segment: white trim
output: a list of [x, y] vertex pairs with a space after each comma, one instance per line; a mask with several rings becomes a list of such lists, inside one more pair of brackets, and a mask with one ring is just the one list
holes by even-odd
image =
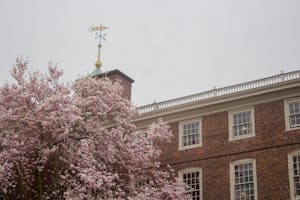
[[275, 76], [265, 78], [248, 82], [230, 86], [211, 90], [204, 92], [169, 100], [153, 104], [143, 106], [137, 109], [140, 114], [144, 113], [151, 112], [160, 109], [164, 109], [192, 102], [199, 101], [216, 97], [222, 96], [249, 91], [272, 87], [284, 84], [285, 83], [289, 83], [292, 81], [299, 81], [300, 75], [300, 71], [296, 71], [288, 73], [275, 75]]
[[256, 160], [254, 159], [241, 159], [230, 163], [229, 165], [230, 169], [230, 200], [235, 200], [234, 191], [234, 185], [235, 181], [234, 172], [234, 166], [240, 164], [252, 162], [253, 164], [253, 174], [254, 192], [255, 200], [257, 200], [258, 199], [257, 184], [256, 164]]
[[290, 127], [289, 112], [289, 108], [288, 104], [291, 103], [298, 101], [300, 101], [300, 97], [296, 97], [289, 99], [285, 99], [284, 102], [284, 108], [285, 124], [285, 130], [288, 131], [293, 130], [300, 129], [300, 127], [293, 127], [295, 128]]
[[198, 167], [194, 167], [190, 168], [186, 168], [182, 170], [181, 169], [178, 173], [178, 177], [181, 182], [183, 182], [183, 174], [188, 173], [199, 172], [199, 176], [200, 192], [200, 200], [204, 199], [203, 198], [203, 183], [202, 179], [203, 181], [202, 174], [202, 168]]
[[293, 177], [293, 156], [298, 155], [296, 154], [300, 154], [300, 149], [298, 150], [293, 151], [289, 153], [288, 154], [288, 166], [289, 180], [290, 196], [290, 200], [299, 200], [300, 198], [300, 196], [296, 197], [294, 194], [295, 194], [294, 184]]
[[[193, 148], [202, 147], [202, 118], [198, 118], [196, 119], [191, 119], [183, 121], [179, 121], [178, 131], [179, 139], [178, 150], [184, 150]], [[192, 123], [196, 123], [194, 122], [199, 122], [199, 143], [197, 144], [187, 146], [183, 146], [182, 136], [183, 134], [183, 129], [182, 129], [184, 125]]]
[[[255, 132], [255, 119], [254, 106], [250, 106], [252, 107], [241, 108], [234, 110], [228, 112], [228, 118], [229, 136], [229, 141], [238, 140], [253, 137], [255, 137], [256, 133]], [[233, 134], [232, 125], [233, 127], [233, 114], [235, 114], [241, 112], [246, 112], [249, 111], [251, 112], [251, 119], [252, 133], [247, 135], [239, 136], [234, 137]]]
[[[179, 117], [175, 117], [165, 118], [164, 121], [168, 123], [177, 122], [182, 120], [186, 120], [192, 118], [196, 118], [205, 116], [218, 113], [225, 112], [232, 110], [237, 109], [241, 107], [246, 107], [258, 105], [264, 103], [268, 103], [281, 100], [283, 101], [284, 99], [289, 98], [295, 97], [295, 95], [300, 95], [299, 91], [298, 93], [287, 94], [269, 98], [270, 97], [265, 97], [259, 100], [251, 100], [251, 102], [244, 103], [237, 105], [232, 105], [220, 108], [213, 108], [212, 110], [206, 111], [202, 111], [196, 114], [190, 115], [189, 114], [188, 110], [202, 109], [210, 105], [206, 105], [189, 109], [183, 110], [178, 110], [171, 113], [165, 113], [161, 112], [160, 114], [148, 116], [140, 116], [132, 120], [133, 123], [137, 123], [145, 121], [148, 121], [146, 125], [140, 125], [137, 127], [142, 128], [146, 128], [155, 121], [156, 121], [160, 118], [164, 118], [161, 116], [172, 115], [182, 112], [186, 113]], [[223, 103], [225, 102], [221, 102], [219, 103]]]
[[205, 100], [196, 102], [192, 102], [185, 104], [163, 109], [154, 110], [150, 112], [145, 112], [144, 114], [140, 115], [136, 118], [137, 121], [144, 120], [150, 118], [158, 117], [162, 115], [165, 115], [174, 113], [186, 110], [191, 109], [197, 108], [219, 103], [223, 103], [229, 101], [238, 100], [236, 99], [246, 98], [263, 94], [275, 92], [280, 90], [284, 90], [300, 86], [299, 80], [295, 80], [293, 81], [289, 81], [285, 83], [282, 83], [278, 85], [272, 85], [265, 88], [259, 88], [247, 91], [240, 92], [229, 94], [225, 96], [220, 96]]

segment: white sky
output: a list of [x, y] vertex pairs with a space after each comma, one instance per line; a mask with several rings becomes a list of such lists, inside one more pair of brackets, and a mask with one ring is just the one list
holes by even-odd
[[0, 85], [9, 80], [9, 71], [17, 56], [21, 55], [29, 58], [30, 66], [35, 70], [46, 71], [50, 60], [58, 63], [58, 66], [64, 70], [63, 80], [67, 82], [74, 81], [80, 75], [84, 75], [93, 71], [97, 53], [97, 42], [88, 30], [90, 26], [97, 25], [101, 22], [105, 25], [110, 27], [102, 52], [103, 70], [119, 69], [135, 80], [133, 87], [133, 102], [139, 106], [151, 103], [155, 100], [160, 101], [209, 90], [216, 84], [217, 88], [278, 74], [282, 70], [286, 72], [300, 69], [300, 0], [166, 0], [85, 0], [28, 0], [24, 1], [16, 0], [0, 0]]

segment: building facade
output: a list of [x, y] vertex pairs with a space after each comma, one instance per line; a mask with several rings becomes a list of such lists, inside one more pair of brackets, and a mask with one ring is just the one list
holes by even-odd
[[[300, 71], [296, 71], [262, 79], [179, 98], [144, 106], [138, 108], [139, 115], [134, 121], [138, 128], [142, 129], [161, 118], [169, 124], [174, 136], [171, 143], [154, 144], [160, 146], [163, 153], [161, 157], [162, 166], [170, 164], [181, 180], [190, 186], [191, 190], [188, 194], [194, 200], [295, 200], [300, 199]], [[124, 96], [128, 97], [130, 93]]]
[[170, 164], [176, 171], [179, 178], [193, 189], [188, 195], [192, 196], [194, 200], [281, 200], [300, 199], [300, 71], [296, 71], [250, 82], [231, 86], [189, 96], [144, 106], [138, 108], [139, 115], [135, 120], [136, 125], [142, 129], [160, 118], [168, 122], [173, 133], [174, 137], [171, 143], [160, 144], [163, 153], [161, 159], [163, 165]]

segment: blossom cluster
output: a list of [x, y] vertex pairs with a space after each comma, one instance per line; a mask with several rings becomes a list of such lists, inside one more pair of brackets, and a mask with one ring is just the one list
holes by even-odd
[[89, 199], [126, 199], [130, 200], [155, 199], [184, 199], [184, 187], [175, 177], [173, 170], [169, 167], [162, 168], [159, 159], [161, 152], [155, 143], [161, 141], [171, 141], [172, 134], [169, 130], [167, 124], [160, 120], [142, 132], [131, 122], [136, 115], [136, 110], [129, 100], [122, 98], [122, 87], [116, 82], [112, 82], [106, 78], [98, 78], [88, 77], [77, 80], [72, 84], [64, 84], [59, 79], [63, 73], [54, 66], [49, 66], [49, 73], [30, 72], [27, 68], [27, 62], [18, 57], [16, 64], [11, 71], [14, 83], [7, 83], [0, 87], [0, 192], [8, 199], [68, 199], [72, 200]]

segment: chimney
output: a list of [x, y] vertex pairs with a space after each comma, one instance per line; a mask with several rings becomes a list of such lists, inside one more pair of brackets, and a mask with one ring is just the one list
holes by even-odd
[[118, 80], [123, 88], [123, 90], [122, 97], [127, 99], [131, 101], [131, 86], [134, 81], [134, 80], [129, 77], [117, 69], [107, 72], [103, 73], [101, 69], [100, 68], [102, 65], [102, 63], [100, 59], [100, 53], [102, 45], [101, 46], [101, 42], [104, 38], [105, 39], [106, 34], [102, 34], [102, 30], [103, 31], [109, 28], [105, 26], [99, 25], [101, 26], [92, 27], [88, 30], [96, 32], [96, 39], [99, 39], [98, 48], [98, 55], [96, 63], [95, 62], [96, 69], [94, 69], [92, 73], [88, 76], [95, 77], [99, 77], [99, 78], [103, 77], [107, 77], [113, 82]]
[[111, 80], [113, 82], [118, 80], [123, 88], [123, 90], [122, 97], [127, 98], [125, 99], [131, 100], [131, 87], [134, 80], [132, 79], [128, 76], [119, 70], [117, 69], [110, 71], [102, 73], [103, 74], [98, 75], [98, 77], [102, 77], [105, 76]]

